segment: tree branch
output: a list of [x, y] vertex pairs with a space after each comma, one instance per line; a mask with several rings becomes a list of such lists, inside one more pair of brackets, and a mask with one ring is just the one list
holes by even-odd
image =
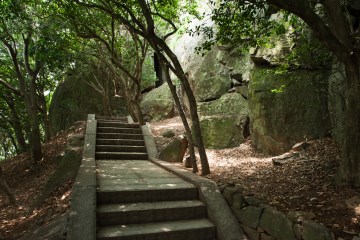
[[15, 94], [20, 96], [21, 94], [19, 90], [15, 87], [10, 84], [4, 80], [2, 79], [0, 79], [0, 83], [8, 89], [10, 90]]
[[324, 22], [313, 10], [310, 5], [308, 0], [266, 0], [267, 2], [276, 6], [292, 13], [298, 16], [306, 22], [311, 29], [312, 29], [314, 33], [325, 46], [331, 51], [340, 59], [344, 61], [350, 53], [352, 55], [353, 50], [351, 46], [345, 45], [337, 36]]

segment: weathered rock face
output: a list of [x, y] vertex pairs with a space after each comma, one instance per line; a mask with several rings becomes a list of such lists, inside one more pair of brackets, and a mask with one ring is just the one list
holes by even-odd
[[227, 49], [223, 47], [215, 47], [211, 50], [207, 52], [202, 56], [195, 53], [195, 47], [201, 46], [202, 39], [199, 37], [191, 37], [188, 35], [183, 35], [182, 37], [176, 40], [176, 46], [175, 51], [183, 67], [184, 71], [187, 75], [197, 101], [202, 102], [218, 99], [232, 88], [235, 82], [239, 84], [246, 83], [249, 81], [249, 73], [252, 63], [248, 54], [244, 55], [239, 53], [238, 49]]
[[[237, 146], [244, 141], [244, 130], [246, 129], [248, 120], [247, 87], [249, 80], [249, 75], [252, 63], [249, 54], [242, 54], [236, 49], [230, 49], [218, 46], [207, 52], [203, 56], [195, 53], [195, 48], [201, 45], [203, 38], [202, 36], [190, 36], [185, 34], [171, 41], [175, 52], [179, 59], [188, 78], [198, 104], [198, 108], [201, 126], [203, 133], [205, 146], [209, 148], [225, 148]], [[184, 98], [185, 108], [189, 109], [186, 98]], [[206, 22], [202, 24], [212, 25]], [[249, 135], [245, 133], [245, 138]]]
[[[272, 40], [273, 48], [253, 48], [247, 54], [242, 54], [236, 49], [232, 49], [222, 46], [217, 46], [203, 55], [196, 54], [194, 49], [204, 42], [204, 36], [191, 36], [185, 34], [172, 38], [170, 44], [188, 77], [198, 103], [199, 114], [206, 147], [215, 148], [222, 148], [238, 146], [249, 133], [244, 134], [246, 122], [250, 121], [252, 142], [257, 149], [269, 154], [278, 154], [289, 150], [295, 143], [303, 141], [305, 137], [310, 139], [322, 137], [328, 134], [331, 129], [330, 115], [334, 128], [331, 134], [340, 140], [344, 125], [342, 100], [339, 94], [333, 94], [328, 102], [328, 92], [339, 88], [340, 75], [335, 72], [331, 75], [329, 86], [328, 79], [331, 71], [323, 70], [299, 70], [283, 75], [274, 74], [271, 68], [280, 65], [294, 46], [294, 41], [289, 34]], [[225, 100], [230, 92], [243, 96], [242, 100], [237, 101], [233, 100], [231, 107]], [[211, 21], [205, 21], [199, 24], [211, 26]], [[281, 88], [283, 92], [275, 93], [270, 90]], [[185, 109], [188, 109], [188, 104], [185, 96], [184, 101]], [[244, 116], [246, 111], [251, 113], [248, 119]], [[245, 103], [248, 98], [250, 103]], [[329, 113], [328, 104], [331, 108]]]
[[140, 104], [145, 121], [157, 121], [172, 117], [174, 116], [174, 105], [171, 93], [169, 88], [167, 84], [163, 84], [163, 85], [159, 87], [154, 89], [144, 96], [144, 97]]
[[219, 99], [209, 102], [199, 103], [198, 110], [200, 117], [200, 122], [205, 146], [211, 148], [225, 148], [238, 146], [247, 137], [246, 135], [248, 123], [248, 115], [249, 113], [247, 100], [240, 94], [236, 93], [227, 93]]
[[54, 134], [60, 131], [68, 128], [73, 125], [76, 121], [86, 120], [88, 113], [103, 114], [103, 108], [102, 97], [90, 86], [84, 82], [80, 79], [74, 79], [68, 78], [57, 87], [53, 95], [50, 107], [49, 112], [50, 123]]
[[[328, 134], [331, 127], [327, 106], [327, 91], [328, 85], [327, 80], [329, 75], [329, 71], [310, 71], [300, 70], [281, 75], [274, 74], [270, 69], [255, 67], [251, 74], [249, 103], [251, 124], [251, 134], [253, 144], [260, 150], [267, 153], [278, 154], [288, 150], [296, 143], [302, 141], [305, 137], [310, 139], [323, 137]], [[279, 92], [274, 92], [273, 89], [283, 89]]]

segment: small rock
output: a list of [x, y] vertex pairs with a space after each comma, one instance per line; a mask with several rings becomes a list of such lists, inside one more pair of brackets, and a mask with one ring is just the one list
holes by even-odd
[[315, 240], [313, 239], [322, 240], [332, 240], [334, 239], [334, 235], [329, 229], [322, 225], [309, 220], [305, 220], [303, 223], [303, 239], [306, 240]]
[[192, 168], [192, 164], [191, 157], [189, 156], [185, 158], [184, 165], [186, 168]]
[[313, 202], [319, 200], [315, 197], [309, 199], [311, 200], [309, 201]]
[[351, 229], [352, 230], [343, 230], [343, 232], [344, 232], [351, 235], [357, 235], [357, 232], [355, 230]]
[[303, 229], [301, 225], [299, 224], [294, 224], [293, 227], [294, 234], [297, 240], [298, 239], [302, 239], [302, 233]]
[[359, 206], [360, 204], [360, 196], [355, 196], [347, 200], [346, 201], [346, 202], [349, 208], [355, 208]]
[[307, 149], [310, 145], [309, 143], [305, 141], [306, 142], [301, 142], [294, 145], [292, 148], [293, 151], [301, 151]]
[[290, 211], [287, 215], [287, 216], [292, 222], [299, 223], [303, 222], [305, 220], [311, 220], [315, 218], [316, 216], [313, 212], [295, 211]]
[[169, 138], [171, 138], [175, 136], [175, 133], [171, 130], [166, 129], [164, 130], [160, 133], [162, 137]]

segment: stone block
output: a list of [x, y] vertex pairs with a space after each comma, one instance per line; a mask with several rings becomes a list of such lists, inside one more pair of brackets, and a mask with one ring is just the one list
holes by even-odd
[[71, 209], [69, 219], [69, 229], [67, 235], [67, 240], [96, 240], [96, 186], [88, 186], [86, 187], [75, 187], [73, 188], [71, 204]]
[[261, 233], [260, 238], [262, 240], [274, 240], [276, 239], [272, 237], [267, 234], [263, 233]]
[[253, 206], [258, 206], [263, 203], [263, 201], [256, 198], [252, 196], [245, 196], [244, 199], [247, 204]]
[[242, 194], [237, 192], [233, 196], [233, 206], [234, 208], [239, 210], [245, 207], [246, 205], [245, 199], [244, 198]]
[[264, 229], [267, 233], [273, 237], [278, 240], [295, 240], [295, 237], [293, 231], [293, 224], [282, 212], [274, 210], [274, 209], [270, 207], [266, 207], [268, 208], [265, 208], [260, 221], [260, 227]]
[[301, 225], [299, 224], [295, 224], [293, 225], [293, 229], [296, 239], [298, 240], [302, 240], [302, 233], [303, 229]]
[[314, 222], [310, 220], [305, 220], [303, 223], [303, 232], [302, 236], [304, 240], [314, 240], [312, 239], [321, 240], [332, 240], [334, 239], [334, 235], [329, 229], [322, 225]]
[[244, 208], [240, 210], [239, 210], [232, 208], [235, 215], [241, 223], [245, 225], [254, 229], [255, 229], [259, 226], [261, 215], [263, 211], [263, 208], [256, 207], [252, 206], [248, 206]]
[[242, 228], [244, 232], [249, 239], [250, 240], [260, 240], [260, 233], [258, 232], [254, 229], [248, 227], [244, 225], [241, 225]]
[[238, 192], [238, 188], [235, 186], [228, 186], [227, 188], [226, 186], [223, 192], [223, 195], [227, 202], [231, 205], [233, 205], [233, 196]]

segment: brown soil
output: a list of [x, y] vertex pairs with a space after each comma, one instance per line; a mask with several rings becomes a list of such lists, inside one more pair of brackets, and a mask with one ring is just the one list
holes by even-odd
[[[334, 232], [336, 239], [351, 239], [355, 236], [360, 236], [360, 189], [352, 189], [344, 187], [336, 187], [334, 183], [334, 176], [339, 166], [341, 150], [333, 140], [329, 138], [309, 141], [310, 146], [305, 150], [301, 151], [294, 159], [280, 165], [274, 165], [272, 161], [273, 156], [265, 156], [258, 153], [252, 148], [250, 140], [236, 148], [218, 150], [208, 149], [207, 153], [210, 167], [212, 172], [206, 177], [215, 181], [221, 189], [229, 185], [237, 185], [245, 195], [252, 195], [262, 200], [266, 203], [281, 211], [303, 211], [315, 213], [314, 221], [322, 223]], [[184, 131], [179, 117], [150, 124], [159, 150], [171, 139], [163, 139], [160, 133], [165, 129], [171, 129], [177, 134], [182, 134]]]
[[0, 239], [13, 240], [18, 239], [26, 234], [58, 217], [63, 214], [69, 209], [70, 203], [71, 189], [73, 180], [69, 180], [56, 190], [52, 194], [39, 208], [35, 209], [33, 213], [28, 214], [28, 209], [40, 193], [47, 180], [54, 171], [58, 163], [55, 159], [66, 149], [67, 139], [70, 134], [84, 133], [85, 127], [85, 122], [77, 122], [75, 126], [53, 138], [48, 142], [43, 145], [44, 158], [31, 169], [27, 152], [10, 159], [0, 162], [0, 164], [3, 169], [5, 177], [16, 198], [16, 205], [10, 205], [1, 191], [0, 194]]

